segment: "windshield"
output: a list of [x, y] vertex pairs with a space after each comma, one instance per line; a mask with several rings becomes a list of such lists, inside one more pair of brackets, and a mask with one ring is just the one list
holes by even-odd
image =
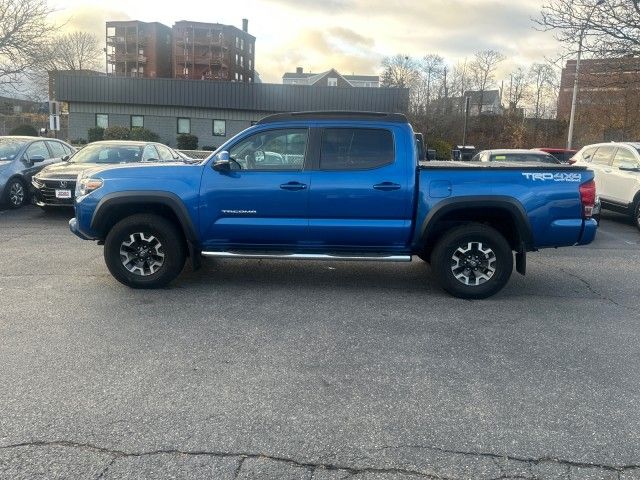
[[0, 139], [0, 161], [9, 161], [13, 160], [22, 148], [27, 142], [26, 140], [10, 139]]
[[492, 154], [490, 158], [491, 162], [497, 161], [514, 162], [539, 162], [543, 163], [556, 164], [561, 163], [556, 158], [549, 154], [521, 152], [523, 153], [502, 153]]
[[71, 157], [70, 161], [74, 163], [86, 163], [107, 164], [128, 163], [139, 162], [142, 157], [142, 146], [106, 145], [88, 145]]

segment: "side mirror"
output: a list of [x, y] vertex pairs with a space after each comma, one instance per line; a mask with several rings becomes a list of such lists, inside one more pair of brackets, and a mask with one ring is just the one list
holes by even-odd
[[228, 151], [222, 151], [217, 154], [214, 158], [213, 163], [213, 170], [220, 172], [227, 172], [231, 170], [231, 165], [229, 153]]
[[620, 171], [630, 171], [635, 172], [640, 171], [640, 170], [639, 166], [630, 162], [621, 162], [618, 167]]
[[71, 155], [63, 155], [65, 156], [61, 157], [61, 161], [66, 162], [69, 160], [70, 156]]
[[29, 160], [30, 162], [35, 163], [43, 162], [45, 159], [43, 156], [39, 155], [33, 155]]

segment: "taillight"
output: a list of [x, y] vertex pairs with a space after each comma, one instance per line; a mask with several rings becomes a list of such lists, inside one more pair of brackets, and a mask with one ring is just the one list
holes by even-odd
[[591, 218], [596, 199], [596, 185], [593, 179], [586, 182], [580, 185], [579, 189], [582, 206], [582, 212], [584, 218]]

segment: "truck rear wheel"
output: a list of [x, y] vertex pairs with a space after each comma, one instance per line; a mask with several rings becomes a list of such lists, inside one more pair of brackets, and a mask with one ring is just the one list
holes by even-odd
[[172, 223], [157, 215], [147, 214], [137, 214], [126, 218], [117, 223], [107, 235], [104, 246], [104, 258], [109, 270], [116, 280], [132, 288], [155, 288], [164, 286], [177, 277], [184, 267], [186, 252], [184, 241], [179, 231]]
[[480, 224], [471, 224], [454, 228], [444, 234], [435, 247], [431, 256], [431, 264], [438, 281], [444, 290], [457, 297], [468, 299], [480, 299], [490, 297], [502, 289], [510, 277], [513, 269], [513, 254], [511, 248], [505, 238], [494, 228]]

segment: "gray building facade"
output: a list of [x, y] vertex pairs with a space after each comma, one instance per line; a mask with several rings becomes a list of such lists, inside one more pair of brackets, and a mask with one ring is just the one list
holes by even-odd
[[316, 110], [340, 110], [394, 112], [404, 113], [408, 110], [409, 92], [405, 89], [351, 87], [347, 88], [333, 87], [324, 88], [295, 85], [219, 82], [204, 82], [196, 80], [128, 78], [123, 77], [87, 76], [62, 73], [55, 76], [52, 94], [54, 99], [68, 104], [69, 126], [69, 140], [86, 139], [89, 128], [97, 126], [141, 126], [158, 134], [164, 143], [175, 147], [178, 133], [190, 133], [198, 137], [200, 146], [218, 146], [263, 117], [273, 113]]

